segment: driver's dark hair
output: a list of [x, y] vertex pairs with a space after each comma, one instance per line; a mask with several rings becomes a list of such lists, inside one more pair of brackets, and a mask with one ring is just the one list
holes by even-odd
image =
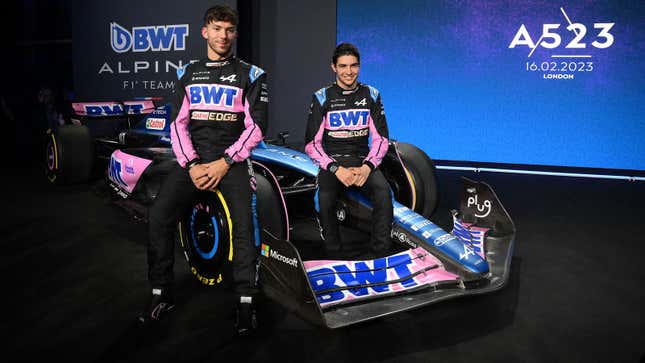
[[356, 46], [350, 43], [343, 42], [343, 43], [338, 44], [334, 52], [332, 59], [332, 64], [336, 65], [337, 61], [340, 56], [351, 55], [355, 56], [360, 64], [360, 54]]
[[228, 5], [217, 5], [210, 8], [205, 12], [204, 17], [204, 26], [206, 26], [212, 22], [219, 21], [225, 21], [229, 22], [235, 26], [237, 26], [239, 17], [237, 11]]

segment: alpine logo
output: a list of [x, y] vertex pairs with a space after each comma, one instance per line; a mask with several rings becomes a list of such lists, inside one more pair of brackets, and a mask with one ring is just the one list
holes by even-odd
[[355, 102], [355, 105], [358, 106], [365, 106], [367, 105], [366, 98], [364, 98], [360, 101]]
[[222, 81], [226, 81], [231, 82], [231, 83], [236, 81], [236, 74], [232, 74], [229, 76], [221, 76], [220, 79]]
[[459, 260], [468, 259], [469, 254], [470, 255], [475, 255], [475, 251], [471, 248], [468, 246], [464, 244], [464, 252], [459, 254]]

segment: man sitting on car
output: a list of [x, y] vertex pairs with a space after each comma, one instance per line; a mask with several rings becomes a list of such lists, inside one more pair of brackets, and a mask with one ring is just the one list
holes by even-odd
[[347, 43], [340, 43], [336, 48], [332, 58], [331, 68], [336, 74], [336, 82], [317, 91], [313, 95], [308, 118], [305, 139], [305, 151], [320, 168], [317, 178], [318, 191], [317, 195], [321, 233], [327, 252], [332, 255], [340, 251], [342, 247], [336, 215], [336, 205], [339, 194], [343, 189], [349, 187], [356, 188], [369, 196], [373, 207], [370, 252], [374, 254], [380, 254], [390, 249], [392, 243], [390, 237], [393, 215], [392, 201], [389, 185], [378, 167], [388, 150], [388, 130], [384, 111], [379, 91], [373, 87], [357, 82], [360, 66], [360, 53], [354, 45]]

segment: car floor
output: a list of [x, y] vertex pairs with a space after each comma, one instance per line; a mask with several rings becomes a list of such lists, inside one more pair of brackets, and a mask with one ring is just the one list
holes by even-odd
[[[178, 247], [175, 264], [177, 307], [167, 318], [152, 326], [138, 327], [136, 317], [148, 294], [146, 255], [147, 227], [110, 201], [98, 181], [87, 185], [56, 187], [49, 185], [38, 167], [24, 164], [2, 179], [3, 201], [1, 274], [5, 288], [2, 319], [5, 361], [40, 361], [44, 359], [86, 362], [200, 362], [213, 361], [268, 362], [516, 362], [637, 362], [645, 357], [645, 270], [642, 263], [645, 256], [645, 182], [548, 176], [439, 171], [440, 203], [432, 221], [449, 229], [450, 209], [458, 207], [460, 176], [490, 183], [516, 224], [517, 236], [509, 283], [503, 290], [487, 295], [455, 299], [336, 330], [311, 325], [269, 300], [260, 306], [260, 329], [251, 337], [236, 337], [233, 331], [232, 296], [227, 289], [206, 287], [193, 278]], [[322, 246], [316, 240], [318, 233], [313, 218], [294, 220], [294, 240], [306, 256]], [[352, 248], [361, 249], [362, 234], [348, 231]]]

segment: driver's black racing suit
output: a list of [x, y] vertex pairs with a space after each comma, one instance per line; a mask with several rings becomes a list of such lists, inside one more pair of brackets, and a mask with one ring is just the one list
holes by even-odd
[[252, 177], [249, 157], [252, 150], [262, 139], [267, 125], [267, 111], [268, 97], [265, 71], [231, 56], [231, 58], [219, 61], [202, 60], [189, 65], [177, 73], [180, 77], [176, 88], [172, 114], [171, 135], [172, 148], [178, 162], [164, 181], [159, 193], [149, 211], [149, 246], [148, 251], [149, 279], [153, 289], [172, 289], [174, 256], [173, 247], [173, 234], [179, 214], [187, 208], [198, 190], [193, 183], [187, 169], [194, 163], [211, 162], [227, 155], [233, 163], [218, 185], [230, 209], [233, 226], [233, 240], [235, 252], [233, 262], [233, 278], [236, 291], [242, 295], [255, 294], [257, 250], [254, 245], [250, 182]]
[[340, 240], [336, 215], [336, 203], [340, 192], [344, 186], [332, 172], [337, 166], [356, 167], [366, 164], [372, 169], [367, 180], [359, 190], [370, 197], [373, 208], [372, 216], [371, 245], [372, 250], [378, 252], [389, 248], [391, 244], [390, 236], [393, 214], [390, 188], [384, 176], [378, 168], [388, 149], [388, 129], [379, 91], [372, 87], [359, 83], [356, 89], [347, 91], [335, 84], [318, 90], [312, 97], [305, 138], [305, 151], [320, 168], [317, 179], [318, 189], [317, 197], [321, 235], [329, 252], [340, 248]]

